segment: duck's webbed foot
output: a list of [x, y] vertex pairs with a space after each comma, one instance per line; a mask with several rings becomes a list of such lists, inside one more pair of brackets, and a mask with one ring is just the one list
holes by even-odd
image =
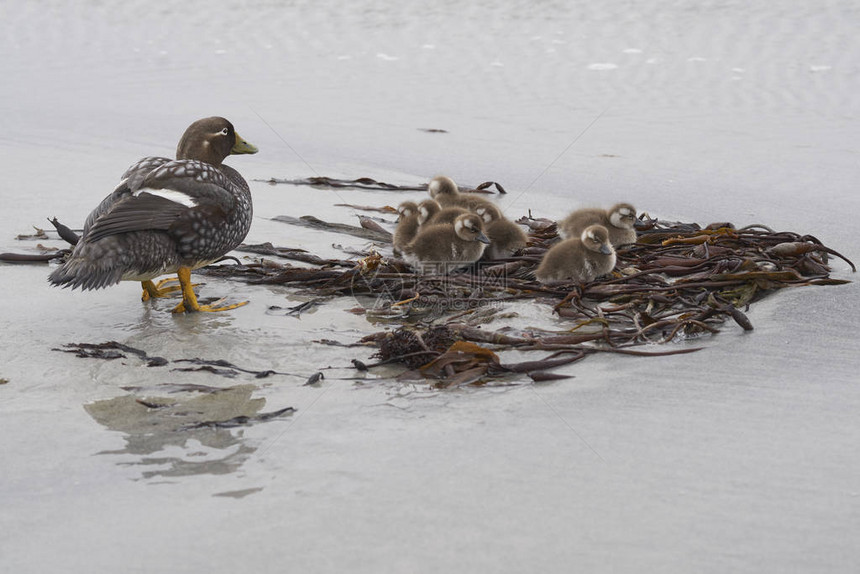
[[190, 282], [190, 268], [182, 267], [177, 271], [178, 279], [180, 286], [177, 288], [182, 291], [183, 301], [173, 309], [173, 313], [204, 312], [214, 312], [231, 310], [248, 304], [248, 300], [233, 304], [218, 306], [225, 299], [221, 299], [211, 304], [203, 305], [199, 304], [193, 289], [195, 285]]

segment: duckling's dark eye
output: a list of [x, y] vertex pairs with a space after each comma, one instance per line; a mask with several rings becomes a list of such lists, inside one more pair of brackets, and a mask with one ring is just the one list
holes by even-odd
[[226, 127], [219, 132], [221, 136], [222, 135], [226, 135], [225, 136], [229, 134], [229, 129]]

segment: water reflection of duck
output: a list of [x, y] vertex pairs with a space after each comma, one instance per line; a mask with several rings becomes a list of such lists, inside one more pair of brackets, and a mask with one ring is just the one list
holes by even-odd
[[616, 254], [609, 240], [609, 231], [601, 225], [591, 225], [584, 230], [579, 238], [571, 238], [558, 243], [546, 252], [535, 273], [538, 280], [544, 283], [559, 281], [589, 282], [612, 271], [616, 261]]
[[595, 208], [588, 208], [577, 210], [558, 223], [559, 235], [565, 238], [575, 238], [580, 236], [587, 226], [597, 224], [604, 226], [609, 233], [609, 239], [614, 247], [636, 242], [637, 237], [634, 227], [636, 216], [636, 209], [628, 203], [619, 203], [606, 210]]
[[[219, 307], [198, 304], [190, 279], [191, 271], [216, 261], [240, 244], [249, 231], [252, 217], [252, 201], [248, 184], [236, 170], [221, 163], [230, 154], [253, 154], [258, 150], [239, 136], [230, 122], [220, 116], [197, 120], [187, 128], [177, 147], [176, 160], [160, 157], [145, 157], [129, 168], [113, 193], [106, 197], [87, 218], [82, 236], [67, 261], [50, 275], [49, 280], [54, 285], [85, 289], [100, 289], [126, 280], [141, 281], [144, 290], [143, 299], [165, 296], [168, 292], [182, 290], [183, 301], [172, 310], [176, 312], [229, 310], [247, 302]], [[163, 288], [164, 280], [156, 286], [151, 279], [168, 273], [177, 273], [180, 286]]]
[[243, 438], [243, 434], [231, 432], [232, 427], [270, 420], [292, 414], [291, 407], [267, 414], [260, 411], [266, 404], [266, 398], [252, 398], [258, 387], [248, 384], [222, 388], [175, 383], [164, 387], [164, 396], [134, 394], [144, 389], [135, 389], [129, 394], [95, 401], [84, 405], [85, 411], [96, 421], [108, 429], [122, 433], [125, 443], [124, 448], [100, 453], [123, 455], [117, 464], [139, 466], [145, 478], [180, 476], [199, 474], [222, 474], [237, 471], [257, 447]]
[[484, 233], [481, 218], [475, 214], [462, 214], [451, 224], [442, 223], [429, 225], [421, 229], [415, 239], [404, 251], [406, 260], [423, 273], [442, 273], [466, 266], [480, 259], [489, 240]]

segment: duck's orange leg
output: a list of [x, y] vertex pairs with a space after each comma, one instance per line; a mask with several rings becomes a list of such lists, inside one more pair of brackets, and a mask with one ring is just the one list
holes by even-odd
[[230, 310], [247, 304], [248, 301], [218, 307], [213, 305], [199, 305], [190, 279], [191, 269], [188, 267], [180, 267], [177, 273], [181, 291], [182, 291], [183, 301], [173, 309], [173, 313], [194, 312], [214, 312]]
[[143, 281], [141, 284], [143, 290], [142, 297], [142, 301], [146, 301], [152, 298], [160, 298], [168, 296], [168, 294], [180, 291], [181, 287], [178, 285], [174, 285], [165, 287], [166, 284], [177, 282], [177, 280], [172, 278], [164, 279], [155, 284], [150, 280]]

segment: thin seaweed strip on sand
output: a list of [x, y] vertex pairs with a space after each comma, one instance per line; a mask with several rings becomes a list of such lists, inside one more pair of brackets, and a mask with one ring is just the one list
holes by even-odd
[[[638, 242], [619, 249], [614, 273], [587, 284], [540, 284], [533, 273], [543, 254], [558, 238], [555, 222], [526, 216], [516, 222], [529, 228], [529, 245], [509, 259], [481, 262], [462, 272], [445, 275], [417, 274], [401, 259], [381, 254], [390, 252], [391, 233], [367, 216], [359, 216], [359, 226], [329, 223], [313, 217], [274, 217], [276, 221], [355, 236], [375, 243], [371, 247], [351, 253], [348, 259], [318, 259], [304, 251], [265, 244], [240, 246], [241, 251], [301, 262], [301, 266], [266, 258], [240, 265], [211, 268], [207, 272], [241, 279], [250, 284], [280, 284], [300, 288], [320, 298], [353, 297], [362, 304], [352, 311], [365, 314], [370, 321], [399, 326], [364, 337], [356, 344], [377, 346], [379, 363], [368, 364], [355, 360], [356, 368], [369, 368], [383, 364], [402, 363], [408, 370], [400, 378], [428, 380], [437, 387], [504, 381], [522, 372], [539, 381], [564, 377], [547, 372], [552, 368], [571, 363], [595, 353], [663, 355], [698, 351], [694, 346], [666, 351], [642, 350], [637, 347], [716, 333], [730, 320], [747, 332], [754, 328], [745, 312], [749, 305], [782, 288], [812, 285], [839, 285], [850, 281], [830, 277], [829, 257], [841, 258], [855, 271], [854, 263], [810, 235], [774, 231], [760, 224], [738, 228], [729, 222], [706, 225], [664, 221], [641, 215], [636, 223]], [[504, 303], [523, 300], [546, 304], [561, 320], [554, 330], [538, 328], [492, 330], [480, 327], [490, 319], [504, 317]], [[497, 351], [512, 350], [549, 352], [543, 359], [514, 364], [502, 364]], [[421, 189], [413, 186], [398, 187], [362, 177], [360, 187], [398, 191]], [[288, 181], [292, 185], [324, 185], [328, 178]], [[394, 207], [350, 206], [355, 209], [393, 213]]]

